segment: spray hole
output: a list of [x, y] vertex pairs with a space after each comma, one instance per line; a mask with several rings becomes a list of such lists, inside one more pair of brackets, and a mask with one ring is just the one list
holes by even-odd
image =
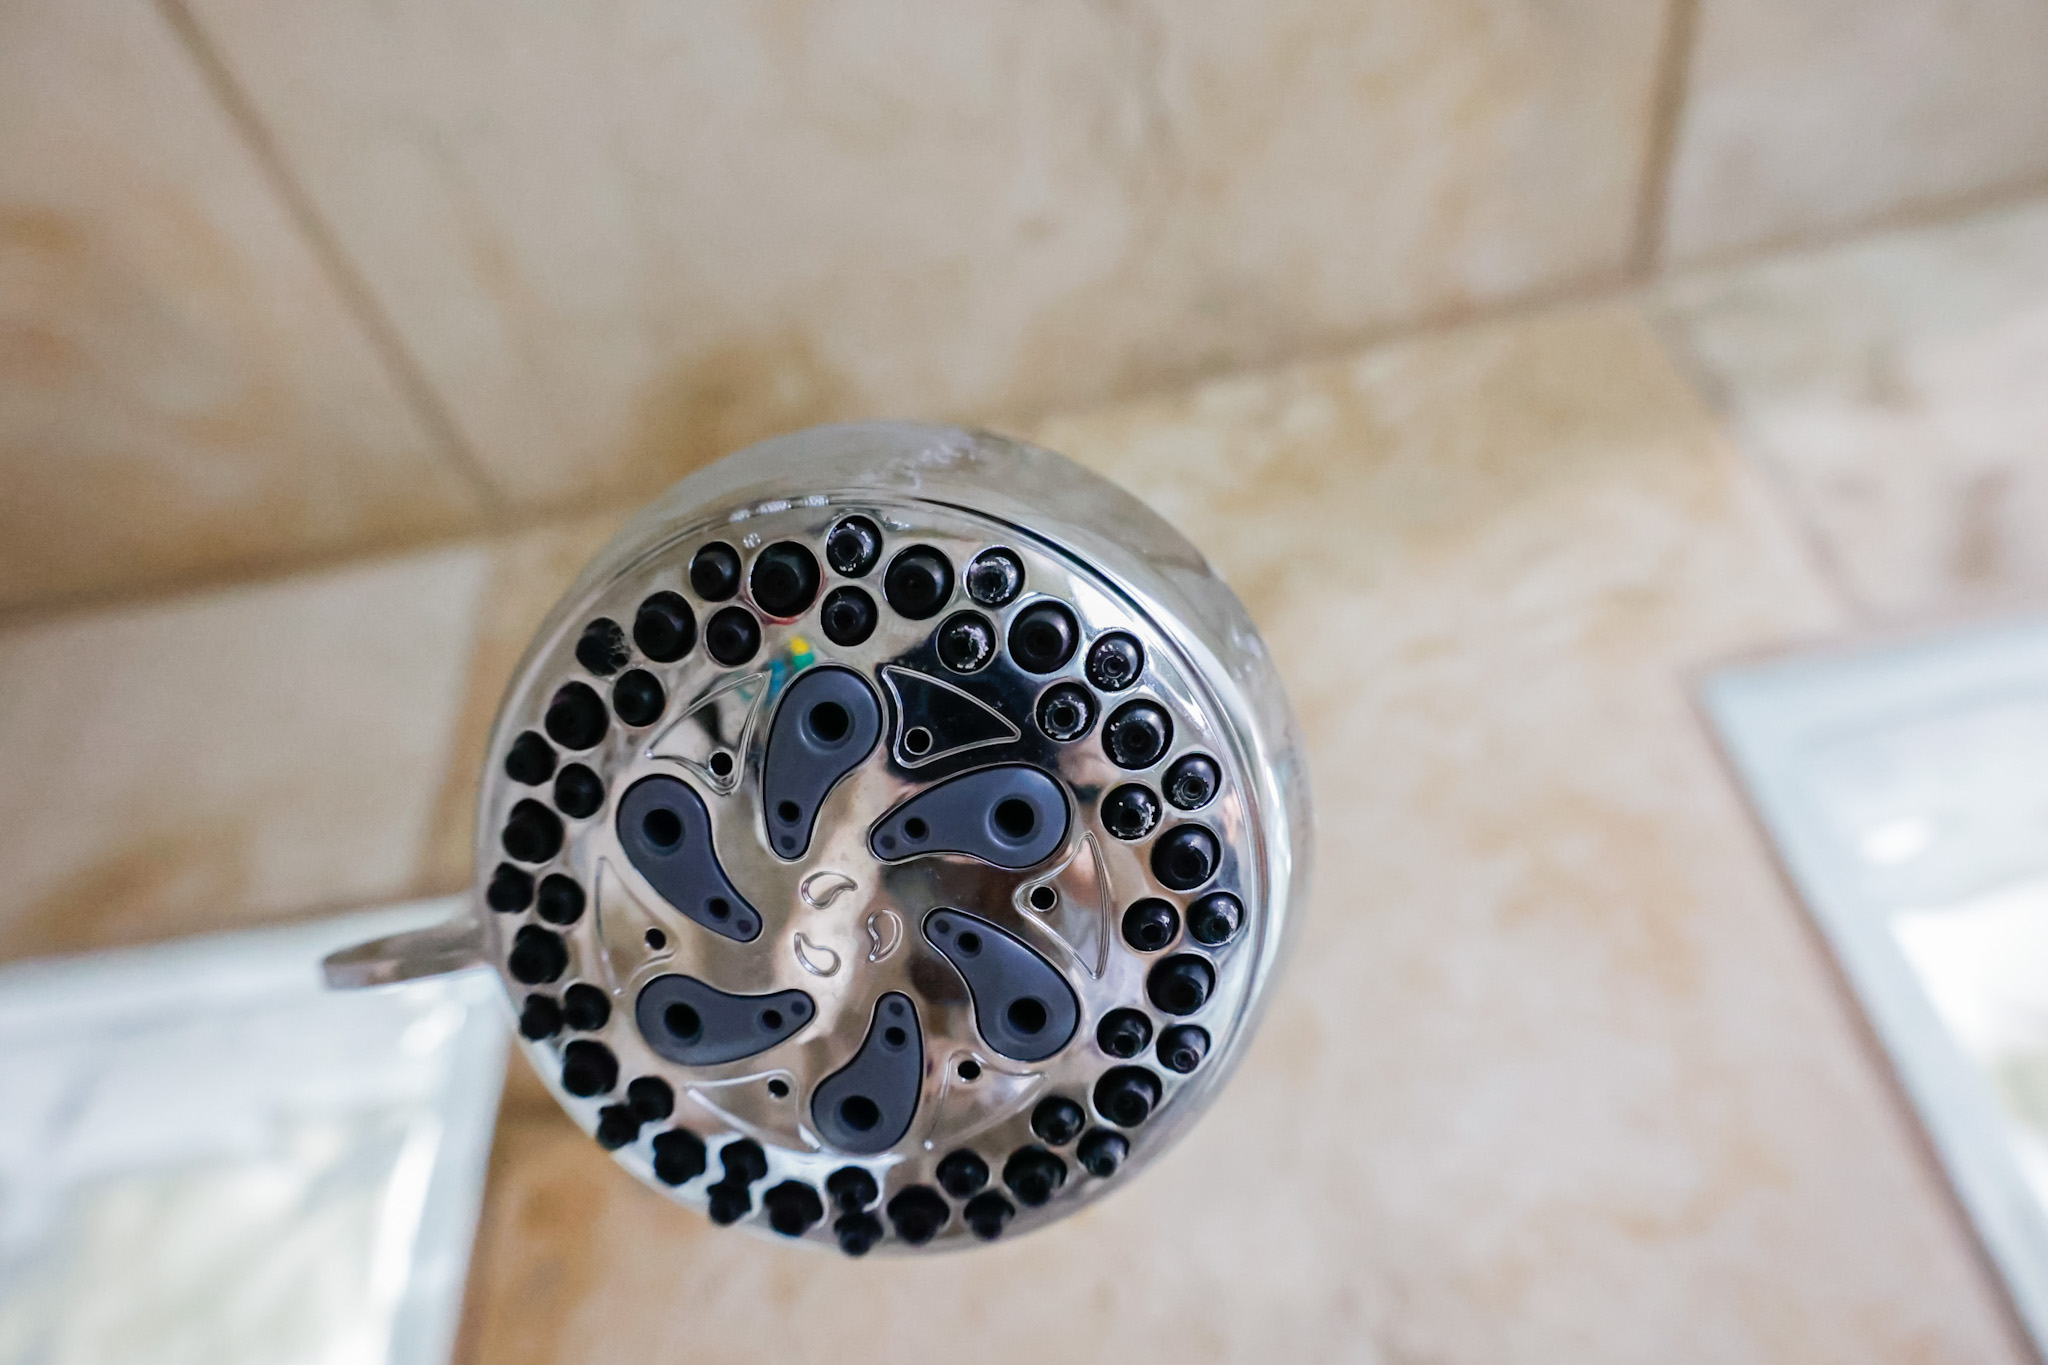
[[929, 829], [925, 821], [921, 818], [913, 817], [905, 821], [903, 828], [903, 832], [906, 838], [914, 842], [919, 842], [928, 837]]
[[709, 760], [710, 771], [717, 777], [723, 779], [731, 776], [735, 766], [734, 756], [726, 750], [718, 750], [712, 754]]
[[658, 928], [649, 928], [643, 936], [643, 940], [648, 949], [652, 951], [662, 951], [666, 946], [667, 942], [665, 933]]
[[806, 717], [808, 727], [813, 737], [825, 744], [836, 744], [845, 739], [851, 729], [851, 717], [847, 710], [839, 703], [827, 701], [813, 707]]
[[786, 1098], [789, 1093], [789, 1084], [781, 1078], [775, 1078], [768, 1081], [767, 1086], [768, 1093], [774, 1098], [779, 1099]]
[[999, 802], [993, 812], [993, 821], [998, 831], [1012, 841], [1021, 841], [1031, 834], [1036, 824], [1036, 813], [1030, 803], [1019, 798], [1012, 797]]
[[1052, 910], [1058, 904], [1058, 894], [1054, 888], [1048, 885], [1040, 885], [1029, 892], [1029, 903], [1034, 909], [1043, 912]]
[[693, 1041], [702, 1034], [702, 1019], [696, 1010], [687, 1004], [678, 1003], [668, 1006], [663, 1015], [663, 1023], [672, 1036], [684, 1041]]
[[843, 1100], [839, 1108], [840, 1119], [851, 1129], [861, 1132], [870, 1131], [878, 1125], [882, 1117], [880, 1108], [873, 1100], [865, 1096], [855, 1095]]
[[759, 1020], [763, 1027], [771, 1031], [778, 1030], [782, 1027], [784, 1020], [780, 1011], [773, 1009], [763, 1010]]
[[1047, 1009], [1043, 1002], [1033, 997], [1023, 997], [1012, 1002], [1006, 1012], [1006, 1017], [1011, 1026], [1023, 1035], [1034, 1035], [1046, 1027], [1049, 1017]]
[[777, 804], [777, 816], [780, 821], [786, 824], [794, 824], [800, 819], [801, 809], [797, 802], [785, 800]]
[[957, 1074], [963, 1082], [972, 1082], [978, 1079], [981, 1073], [981, 1064], [971, 1059], [958, 1063]]
[[930, 731], [923, 726], [909, 728], [903, 736], [902, 745], [905, 751], [914, 756], [920, 756], [930, 751], [933, 744], [933, 738]]
[[669, 808], [655, 808], [647, 813], [643, 820], [643, 832], [650, 843], [661, 849], [672, 849], [681, 842], [683, 835], [683, 824], [679, 815]]

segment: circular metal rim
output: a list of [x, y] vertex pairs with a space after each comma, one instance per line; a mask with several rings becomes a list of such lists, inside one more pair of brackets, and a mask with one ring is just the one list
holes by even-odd
[[[1129, 1181], [1177, 1139], [1227, 1080], [1266, 1006], [1274, 976], [1297, 932], [1311, 846], [1307, 781], [1298, 736], [1276, 673], [1243, 608], [1185, 540], [1122, 490], [1053, 453], [960, 429], [893, 424], [865, 424], [801, 432], [745, 450], [685, 480], [628, 523], [582, 574], [535, 636], [507, 692], [507, 707], [532, 687], [536, 670], [578, 628], [592, 594], [688, 542], [760, 511], [823, 503], [844, 512], [881, 502], [985, 519], [1109, 584], [1133, 611], [1168, 639], [1210, 713], [1236, 721], [1222, 727], [1234, 749], [1231, 766], [1245, 776], [1265, 926], [1240, 1013], [1214, 1064], [1183, 1084], [1179, 1100], [1149, 1124], [1116, 1182], [1054, 1204], [1058, 1217]], [[489, 800], [495, 773], [486, 773], [477, 841], [480, 868], [497, 861]], [[495, 757], [508, 742], [509, 710], [500, 709], [489, 750]], [[556, 1077], [543, 1077], [565, 1106], [585, 1104], [563, 1092]], [[478, 893], [474, 913], [488, 926], [493, 918]], [[919, 1250], [958, 1245], [962, 1239], [946, 1237]], [[1020, 1233], [1051, 1218], [1024, 1220]], [[1040, 497], [1052, 510], [1032, 514]]]

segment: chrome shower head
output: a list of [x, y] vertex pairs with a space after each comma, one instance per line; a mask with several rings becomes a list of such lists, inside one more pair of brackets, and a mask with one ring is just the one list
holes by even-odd
[[1124, 1184], [1210, 1101], [1253, 1027], [1304, 894], [1310, 822], [1299, 744], [1273, 667], [1241, 606], [1186, 541], [1131, 496], [1055, 454], [984, 434], [899, 423], [812, 429], [748, 449], [683, 481], [634, 519], [585, 571], [540, 630], [507, 695], [494, 732], [479, 807], [475, 922], [438, 939], [359, 951], [354, 979], [386, 980], [476, 952], [503, 976], [527, 1053], [571, 1116], [641, 1180], [714, 1219], [866, 1253], [1017, 1235]]

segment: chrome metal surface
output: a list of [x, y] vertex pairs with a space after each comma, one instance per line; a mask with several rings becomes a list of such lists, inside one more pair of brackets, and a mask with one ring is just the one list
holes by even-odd
[[329, 954], [322, 961], [323, 980], [330, 989], [355, 989], [386, 985], [463, 970], [484, 964], [482, 927], [472, 914], [464, 913], [458, 917], [423, 927], [410, 929]]
[[[982, 434], [901, 423], [808, 430], [746, 450], [684, 481], [637, 517], [596, 559], [544, 625], [515, 678], [495, 729], [479, 809], [476, 918], [524, 1024], [527, 1050], [568, 1111], [647, 1183], [716, 1217], [863, 1252], [1019, 1234], [1125, 1184], [1207, 1104], [1240, 1052], [1300, 910], [1310, 840], [1306, 779], [1290, 713], [1268, 656], [1241, 606], [1191, 547], [1138, 501], [1058, 455]], [[875, 747], [825, 792], [801, 856], [779, 856], [762, 794], [766, 749], [792, 682], [828, 664], [851, 670], [871, 688], [883, 718]], [[798, 991], [816, 1010], [800, 1027], [778, 1014], [765, 1049], [709, 1066], [664, 1058], [640, 1029], [669, 1027], [636, 1006], [651, 983], [678, 976], [739, 997]], [[1021, 764], [1052, 777], [986, 818], [1022, 820], [1015, 857], [885, 850], [884, 816], [949, 778]], [[813, 1109], [820, 1087], [860, 1057], [872, 1030], [913, 1015], [914, 1109], [900, 1138], [873, 1151], [861, 1108]], [[945, 907], [1021, 942], [1074, 996], [1070, 1008], [1023, 957], [975, 987], [931, 936], [933, 912]], [[641, 871], [687, 827], [700, 801], [730, 894], [700, 892], [686, 915]], [[790, 542], [816, 556], [820, 581], [792, 617], [767, 612], [747, 583], [765, 550]], [[891, 607], [884, 586], [893, 557], [916, 545], [942, 553], [953, 575], [946, 598], [914, 619]], [[547, 742], [557, 776], [522, 783], [507, 767], [517, 743], [534, 753], [562, 689], [579, 684], [607, 703], [601, 739], [578, 750], [573, 697]], [[1071, 658], [1043, 673], [1021, 666], [1012, 628], [1042, 602], [1065, 604], [1079, 633]], [[686, 602], [699, 638], [676, 662], [656, 662], [632, 638], [644, 602], [666, 592]], [[1165, 712], [1173, 735], [1156, 760], [1120, 767], [1104, 741], [1112, 716], [1135, 701]], [[1215, 869], [1185, 892], [1163, 886], [1153, 861], [1194, 825], [1214, 835]], [[832, 644], [819, 614], [828, 593], [851, 585], [871, 596], [877, 624], [859, 644]], [[851, 514], [880, 528], [879, 558], [853, 578], [831, 568], [826, 537]], [[1159, 1097], [1142, 1121], [1113, 1122], [1095, 1093], [1106, 1074], [1137, 1066]], [[1191, 752], [1214, 759], [1219, 789], [1201, 809], [1182, 811], [1163, 798], [1164, 774]], [[1022, 591], [999, 607], [969, 597], [969, 564], [999, 547], [1023, 564]], [[737, 596], [712, 602], [692, 587], [690, 566], [701, 547], [728, 544], [744, 565]], [[1154, 968], [1177, 955], [1214, 986], [1184, 1018], [1160, 1008]], [[1191, 905], [1220, 890], [1242, 902], [1242, 926], [1226, 944], [1197, 943], [1187, 924]], [[759, 645], [743, 663], [716, 663], [706, 635], [715, 613], [737, 607], [759, 628]], [[1094, 712], [1085, 734], [1052, 739], [1037, 712], [1051, 687], [1081, 688]], [[1091, 645], [1113, 631], [1134, 637], [1144, 660], [1134, 681], [1087, 675]], [[1177, 923], [1167, 941], [1134, 946], [1121, 927], [1128, 908], [1150, 897], [1166, 901]], [[657, 776], [688, 786], [673, 823], [655, 828], [644, 788], [621, 835], [621, 799]], [[1097, 1030], [1118, 1009], [1143, 1013], [1152, 1037], [1135, 1058], [1110, 1055]], [[975, 612], [993, 628], [961, 636], [969, 673], [946, 666], [934, 637], [957, 612]], [[1205, 1031], [1208, 1050], [1181, 1046], [1177, 1073], [1154, 1050], [1177, 1024]], [[596, 775], [602, 799], [556, 787], [571, 762]], [[1079, 1153], [1100, 1158], [1121, 1140], [1128, 1152], [1113, 1175], [1089, 1174]], [[1047, 824], [1063, 797], [1070, 818], [1051, 853], [1037, 858]], [[849, 1166], [869, 1173], [880, 1195], [864, 1203], [845, 1192]], [[1067, 1020], [1075, 1027], [1049, 1055], [1030, 1043]], [[989, 1172], [977, 1196], [970, 1161], [942, 1162], [967, 1149]], [[704, 1144], [706, 1171], [692, 1172], [692, 1139]], [[561, 819], [560, 850], [548, 839], [548, 811]], [[710, 999], [671, 985], [662, 1000]], [[673, 1027], [709, 1026], [686, 1008]]]

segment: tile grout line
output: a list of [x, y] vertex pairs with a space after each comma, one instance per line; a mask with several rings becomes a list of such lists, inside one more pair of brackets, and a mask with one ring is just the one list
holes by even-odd
[[512, 510], [485, 523], [453, 530], [431, 530], [400, 536], [379, 536], [312, 551], [185, 576], [171, 575], [152, 580], [148, 587], [61, 594], [0, 608], [0, 634], [98, 613], [150, 607], [194, 596], [246, 588], [260, 588], [302, 577], [333, 573], [398, 558], [429, 555], [470, 545], [488, 545], [547, 527], [610, 514], [621, 522], [646, 500], [628, 495], [606, 500]]
[[[1514, 324], [1561, 309], [1650, 302], [1670, 284], [1694, 276], [1810, 259], [1894, 235], [1939, 230], [1977, 217], [2048, 199], [2048, 179], [2032, 179], [1996, 187], [1962, 198], [1878, 218], [1832, 233], [1745, 250], [1731, 258], [1717, 258], [1673, 266], [1662, 264], [1648, 277], [1637, 277], [1627, 269], [1592, 273], [1473, 307], [1453, 307], [1331, 339], [1320, 339], [1272, 359], [1226, 368], [1197, 368], [1162, 381], [1084, 401], [1018, 407], [963, 416], [937, 416], [925, 420], [1010, 430], [1034, 426], [1051, 418], [1170, 395], [1229, 378], [1335, 362], [1367, 350], [1408, 343], [1469, 328]], [[1707, 395], [1708, 390], [1693, 382], [1695, 390]]]
[[[1024, 429], [1064, 413], [1088, 412], [1109, 404], [1139, 401], [1239, 375], [1335, 361], [1358, 352], [1472, 327], [1510, 324], [1560, 308], [1636, 302], [1650, 299], [1664, 282], [1696, 273], [1754, 267], [1821, 254], [1900, 232], [1928, 230], [2048, 196], [2048, 180], [2018, 182], [1815, 237], [1746, 249], [1728, 257], [1663, 268], [1645, 279], [1605, 271], [1475, 308], [1454, 308], [1299, 349], [1269, 361], [1224, 370], [1198, 369], [1161, 383], [1084, 402], [932, 416], [928, 420], [1001, 430]], [[465, 457], [459, 473], [471, 478], [495, 515], [476, 527], [452, 535], [439, 531], [399, 538], [375, 538], [310, 554], [292, 554], [266, 564], [171, 578], [144, 590], [124, 589], [60, 594], [0, 608], [0, 632], [91, 613], [146, 605], [203, 592], [274, 583], [307, 574], [336, 571], [373, 560], [517, 534], [541, 526], [614, 512], [623, 517], [645, 500], [632, 494], [510, 510], [455, 430], [437, 397], [413, 369], [394, 339], [395, 356], [385, 357], [395, 370], [416, 380], [419, 402], [450, 435], [450, 447]], [[1712, 405], [1712, 396], [1685, 354], [1661, 331], [1659, 336], [1695, 391]], [[182, 11], [184, 0], [157, 0], [168, 10]], [[343, 278], [353, 278], [343, 257], [338, 262]], [[205, 42], [196, 29], [189, 41]], [[366, 301], [373, 318], [382, 315]]]
[[1675, 267], [1665, 264], [1660, 278], [1743, 269], [1820, 255], [1889, 236], [1934, 230], [2013, 208], [2048, 197], [2048, 176], [2030, 176], [1937, 197], [1893, 205], [1862, 220], [1794, 235], [1777, 236], [1738, 246], [1706, 252]]
[[1873, 613], [1855, 590], [1839, 558], [1803, 508], [1778, 460], [1740, 430], [1720, 383], [1706, 369], [1684, 333], [1683, 323], [1657, 307], [1648, 290], [1643, 295], [1645, 319], [1670, 364], [1715, 422], [1717, 433], [1729, 442], [1742, 464], [1754, 473], [1769, 496], [1772, 512], [1833, 600], [1845, 623], [1858, 627], [1867, 626]]
[[505, 498], [388, 315], [295, 174], [264, 120], [185, 0], [155, 0], [158, 9], [200, 71], [201, 77], [252, 153], [267, 180], [408, 403], [439, 448], [441, 456], [470, 489], [487, 521], [496, 520], [505, 510]]
[[1374, 348], [1404, 344], [1465, 329], [1511, 324], [1563, 308], [1600, 305], [1629, 300], [1644, 293], [1646, 283], [1629, 278], [1624, 267], [1586, 272], [1561, 281], [1475, 306], [1461, 304], [1335, 336], [1321, 336], [1278, 355], [1239, 364], [1195, 366], [1130, 388], [1088, 398], [987, 411], [968, 416], [939, 416], [927, 420], [998, 430], [1016, 430], [1040, 424], [1051, 418], [1168, 396], [1239, 376], [1271, 374], [1298, 367], [1332, 363]]
[[1699, 0], [1669, 0], [1659, 54], [1634, 225], [1634, 245], [1629, 258], [1630, 277], [1644, 282], [1655, 277], [1663, 261], [1672, 175], [1679, 132], [1690, 93], [1691, 66], [1697, 43]]
[[[98, 612], [145, 606], [201, 593], [267, 585], [310, 574], [334, 572], [378, 559], [424, 553], [471, 542], [487, 542], [558, 523], [611, 514], [622, 519], [644, 503], [646, 495], [623, 495], [509, 509], [488, 523], [452, 534], [437, 532], [399, 538], [382, 538], [284, 557], [264, 564], [164, 579], [143, 590], [123, 589], [62, 594], [0, 608], [0, 633]], [[1059, 415], [1090, 412], [1109, 405], [1143, 401], [1238, 376], [1335, 362], [1367, 350], [1409, 343], [1469, 328], [1512, 325], [1559, 309], [1637, 304], [1651, 300], [1664, 282], [1696, 270], [1692, 267], [1643, 282], [1610, 274], [1580, 279], [1556, 289], [1536, 290], [1486, 307], [1453, 309], [1298, 350], [1276, 360], [1229, 369], [1192, 371], [1161, 383], [1084, 402], [963, 414], [937, 414], [923, 420], [1001, 431], [1023, 431]], [[1783, 260], [1835, 249], [1883, 232], [1854, 233], [1842, 241], [1764, 253], [1763, 261]], [[1712, 406], [1712, 394], [1689, 363], [1679, 365], [1690, 387]], [[1677, 360], [1686, 360], [1660, 331], [1660, 340]]]

